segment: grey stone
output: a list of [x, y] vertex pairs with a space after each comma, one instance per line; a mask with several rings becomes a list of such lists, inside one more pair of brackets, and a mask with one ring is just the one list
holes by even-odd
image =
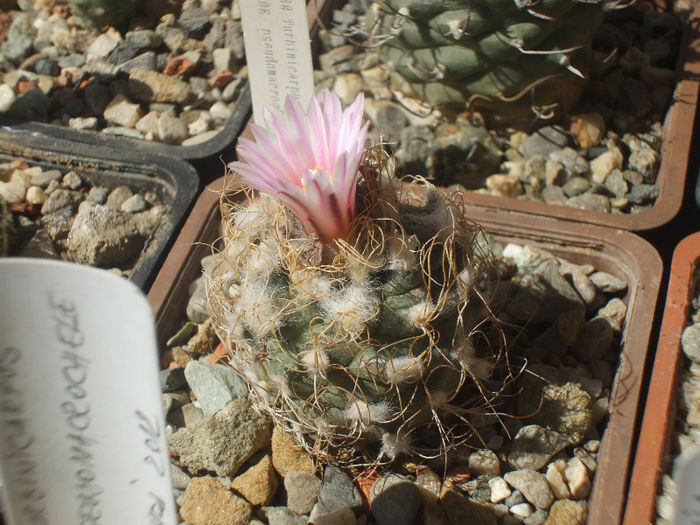
[[569, 144], [569, 137], [565, 130], [557, 126], [546, 126], [529, 135], [521, 145], [520, 150], [525, 157], [530, 157], [537, 154], [546, 155], [565, 147]]
[[171, 463], [170, 465], [171, 469], [171, 477], [173, 485], [175, 489], [185, 490], [189, 484], [191, 479], [190, 476], [177, 466]]
[[79, 190], [82, 185], [83, 185], [83, 181], [79, 175], [74, 171], [69, 171], [62, 177], [61, 184], [71, 190]]
[[504, 476], [505, 481], [522, 493], [525, 498], [537, 508], [545, 510], [551, 506], [555, 498], [550, 488], [544, 475], [529, 469], [525, 469], [506, 473]]
[[187, 318], [196, 323], [202, 323], [209, 317], [209, 313], [207, 309], [207, 305], [206, 286], [207, 284], [205, 276], [201, 276], [190, 285], [190, 297], [187, 304], [186, 311]]
[[252, 455], [269, 443], [271, 435], [269, 421], [258, 414], [250, 405], [246, 399], [236, 399], [213, 416], [196, 423], [190, 428], [182, 428], [170, 436], [169, 445], [175, 455], [180, 456], [180, 462], [191, 472], [196, 473], [202, 469], [212, 471], [221, 476], [233, 476]]
[[337, 47], [319, 56], [320, 65], [323, 71], [330, 75], [334, 75], [347, 72], [357, 72], [357, 67], [354, 58], [355, 51], [353, 45], [345, 45], [343, 46]]
[[154, 71], [156, 68], [156, 54], [151, 51], [147, 51], [147, 52], [140, 54], [129, 60], [122, 62], [119, 66], [120, 71], [128, 74], [135, 70]]
[[160, 388], [163, 393], [173, 392], [182, 388], [186, 385], [186, 381], [183, 368], [175, 368], [173, 369], [164, 369], [159, 372]]
[[87, 201], [94, 202], [98, 204], [104, 204], [109, 194], [109, 191], [106, 187], [95, 186], [90, 189], [86, 198]]
[[628, 186], [627, 182], [624, 178], [623, 173], [618, 169], [614, 169], [606, 178], [604, 183], [607, 189], [608, 189], [617, 197], [623, 197], [627, 194], [628, 190]]
[[307, 521], [305, 516], [301, 516], [286, 507], [262, 507], [261, 511], [267, 519], [268, 525], [306, 525]]
[[133, 196], [133, 191], [127, 186], [118, 186], [111, 191], [106, 199], [105, 204], [108, 207], [119, 210], [124, 202], [128, 199]]
[[682, 349], [686, 356], [694, 362], [700, 363], [700, 324], [694, 324], [685, 328], [682, 334]]
[[35, 64], [34, 69], [36, 73], [41, 75], [56, 76], [60, 73], [60, 68], [55, 60], [48, 58], [42, 58]]
[[607, 213], [610, 211], [610, 202], [609, 198], [603, 195], [592, 193], [585, 193], [568, 198], [566, 204], [569, 206], [582, 209]]
[[102, 115], [105, 109], [112, 99], [112, 95], [107, 85], [101, 83], [94, 79], [87, 83], [87, 85], [84, 90], [85, 96], [85, 102], [90, 109], [95, 114]]
[[387, 103], [381, 105], [376, 114], [375, 121], [376, 128], [384, 136], [387, 141], [392, 142], [400, 140], [401, 136], [401, 132], [408, 124], [408, 119], [397, 105], [392, 103]]
[[207, 417], [212, 416], [235, 399], [247, 397], [248, 388], [235, 371], [231, 367], [220, 364], [207, 364], [192, 360], [186, 366], [184, 374], [190, 388], [196, 397], [200, 406]]
[[143, 196], [139, 193], [133, 195], [129, 198], [124, 201], [120, 207], [121, 211], [128, 213], [135, 213], [143, 211], [147, 209], [148, 205]]
[[30, 257], [55, 259], [59, 258], [55, 245], [48, 232], [44, 230], [40, 230], [36, 232], [24, 246], [17, 255], [21, 257]]
[[478, 476], [483, 474], [496, 475], [500, 475], [500, 462], [497, 455], [492, 450], [486, 449], [481, 449], [470, 454], [468, 458], [468, 465], [470, 473], [474, 476]]
[[68, 207], [73, 211], [83, 199], [83, 195], [79, 192], [63, 188], [59, 188], [50, 193], [50, 194], [44, 203], [41, 210], [43, 215], [48, 215], [53, 213], [62, 208]]
[[0, 48], [0, 52], [4, 58], [15, 64], [19, 64], [23, 60], [30, 55], [33, 49], [34, 43], [33, 39], [36, 32], [32, 24], [33, 18], [27, 13], [15, 13], [11, 24], [4, 42]]
[[568, 197], [572, 197], [583, 194], [590, 189], [591, 185], [589, 180], [583, 177], [573, 177], [563, 185], [562, 189]]
[[81, 53], [71, 53], [71, 54], [59, 57], [57, 62], [60, 68], [67, 68], [80, 67], [85, 64], [85, 56]]
[[98, 129], [98, 119], [95, 117], [75, 117], [70, 119], [68, 124], [71, 129], [82, 130], [82, 131], [89, 130], [93, 131]]
[[617, 298], [613, 298], [597, 312], [598, 316], [607, 318], [610, 322], [611, 325], [616, 332], [620, 332], [627, 313], [627, 307], [621, 299]]
[[111, 53], [115, 50], [119, 43], [118, 41], [113, 38], [109, 33], [102, 33], [90, 43], [85, 53], [90, 57], [106, 58]]
[[356, 525], [359, 523], [353, 511], [347, 507], [342, 508], [329, 513], [323, 513], [319, 510], [319, 506], [316, 505], [309, 516], [308, 525]]
[[174, 116], [170, 113], [163, 113], [158, 119], [156, 125], [157, 133], [159, 140], [166, 143], [175, 144], [181, 143], [184, 140], [189, 137], [187, 126], [183, 120]]
[[206, 10], [199, 8], [191, 8], [182, 12], [177, 22], [180, 28], [191, 38], [200, 39], [205, 36], [211, 24], [209, 16]]
[[130, 95], [135, 99], [142, 102], [154, 102], [185, 103], [190, 96], [190, 91], [189, 84], [177, 78], [155, 71], [147, 71], [134, 69], [129, 73], [128, 90]]
[[0, 84], [0, 113], [4, 113], [9, 110], [17, 98], [13, 89], [9, 85], [5, 84]]
[[624, 280], [606, 272], [598, 271], [591, 274], [590, 279], [599, 290], [605, 293], [619, 293], [624, 292], [627, 288], [627, 284]]
[[372, 486], [370, 493], [370, 499], [373, 515], [378, 525], [413, 525], [421, 503], [420, 489], [409, 478], [393, 473], [389, 473], [381, 476]]
[[516, 489], [512, 491], [511, 495], [504, 500], [504, 504], [509, 507], [523, 503], [525, 499], [523, 495], [519, 490]]
[[298, 514], [308, 514], [312, 509], [318, 499], [321, 486], [321, 481], [317, 476], [309, 472], [291, 471], [286, 474], [284, 481], [284, 485], [287, 495], [287, 507], [294, 512]]
[[328, 465], [324, 472], [322, 484], [320, 489], [318, 502], [316, 506], [319, 514], [328, 514], [334, 511], [347, 507], [351, 508], [358, 516], [362, 509], [362, 500], [359, 491], [354, 485], [351, 478], [343, 470], [336, 466], [332, 465]]
[[96, 206], [80, 211], [76, 216], [68, 236], [66, 246], [74, 261], [80, 263], [106, 267], [118, 266], [131, 260], [137, 256], [143, 248], [145, 239], [138, 230], [130, 215], [101, 205]]
[[547, 464], [552, 457], [570, 445], [569, 439], [558, 432], [538, 425], [526, 425], [519, 430], [511, 444], [510, 450], [507, 455], [507, 461], [514, 469], [524, 469], [539, 470]]
[[560, 186], [547, 185], [542, 189], [541, 194], [543, 200], [549, 204], [565, 204], [567, 200], [567, 196], [564, 191]]
[[653, 185], [647, 184], [641, 184], [632, 187], [627, 195], [627, 197], [633, 205], [634, 204], [643, 205], [648, 204], [656, 200], [660, 193], [660, 189], [658, 185], [654, 184]]
[[48, 120], [48, 113], [50, 105], [50, 98], [38, 88], [33, 88], [18, 96], [12, 104], [7, 112], [8, 115], [26, 121], [40, 121], [44, 122]]

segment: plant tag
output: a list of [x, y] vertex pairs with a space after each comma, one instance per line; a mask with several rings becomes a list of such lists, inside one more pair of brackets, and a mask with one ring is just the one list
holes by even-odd
[[125, 524], [170, 525], [177, 524], [158, 375], [159, 370], [152, 311], [143, 294], [135, 285], [106, 271], [59, 261], [13, 258], [0, 261], [0, 473], [3, 508], [8, 525], [72, 524]]
[[288, 94], [299, 102], [302, 107], [306, 108], [313, 94], [313, 72], [307, 14], [304, 0], [239, 0], [240, 5], [249, 81], [251, 85], [251, 90], [254, 119], [257, 125], [266, 126], [263, 108], [268, 105], [279, 110], [283, 105]]
[[676, 460], [679, 464], [676, 479], [677, 492], [674, 505], [674, 519], [673, 523], [677, 525], [700, 525], [700, 445], [696, 445], [686, 451]]

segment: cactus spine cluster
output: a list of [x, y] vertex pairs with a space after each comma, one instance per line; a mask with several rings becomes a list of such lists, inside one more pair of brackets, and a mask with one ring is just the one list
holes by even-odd
[[391, 461], [404, 452], [438, 456], [472, 435], [470, 414], [487, 413], [504, 380], [491, 383], [492, 375], [502, 369], [505, 353], [484, 297], [493, 263], [478, 229], [466, 221], [459, 206], [430, 186], [421, 186], [425, 199], [412, 206], [393, 184], [380, 183], [386, 160], [374, 150], [364, 161], [364, 182], [358, 190], [360, 211], [352, 226], [350, 240], [324, 244], [305, 233], [299, 222], [277, 200], [260, 195], [244, 205], [228, 201], [224, 206], [224, 246], [208, 276], [208, 306], [223, 342], [230, 348], [231, 364], [247, 382], [256, 402], [279, 424], [289, 429], [320, 460], [356, 461], [359, 452], [375, 461]]
[[511, 121], [534, 116], [548, 117], [568, 108], [576, 102], [581, 92], [588, 65], [593, 37], [607, 10], [623, 7], [635, 0], [377, 0], [370, 11], [368, 21], [384, 59], [418, 96], [433, 104], [463, 107], [468, 103], [496, 121]]

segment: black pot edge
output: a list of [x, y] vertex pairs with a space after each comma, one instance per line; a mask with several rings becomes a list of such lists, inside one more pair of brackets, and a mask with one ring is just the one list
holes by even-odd
[[91, 144], [50, 137], [25, 130], [21, 132], [15, 131], [10, 133], [0, 128], [0, 148], [4, 148], [4, 153], [37, 162], [55, 162], [69, 166], [74, 163], [78, 166], [80, 162], [94, 162], [111, 165], [117, 171], [128, 172], [129, 170], [145, 178], [156, 178], [173, 190], [168, 220], [157, 228], [150, 239], [157, 241], [157, 248], [152, 252], [142, 254], [129, 279], [144, 291], [148, 291], [184, 220], [193, 204], [199, 189], [199, 177], [196, 171], [190, 164], [179, 158], [169, 157], [138, 149], [135, 150], [111, 147], [105, 144]]

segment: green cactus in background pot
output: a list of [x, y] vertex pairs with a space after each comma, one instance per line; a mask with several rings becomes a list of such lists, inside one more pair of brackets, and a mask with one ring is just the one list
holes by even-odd
[[368, 24], [381, 55], [399, 77], [404, 90], [408, 87], [413, 94], [433, 104], [444, 106], [469, 107], [480, 112], [493, 124], [532, 120], [533, 116], [548, 118], [570, 108], [580, 97], [589, 65], [593, 37], [608, 10], [629, 6], [633, 0], [377, 0], [368, 13]]
[[342, 113], [338, 99], [326, 91], [313, 101], [306, 115], [290, 98], [285, 113], [272, 113], [272, 131], [254, 128], [257, 144], [242, 139], [237, 152], [242, 160], [230, 166], [245, 182], [274, 196], [249, 196], [247, 203], [224, 201], [223, 247], [208, 275], [208, 304], [220, 337], [231, 353], [230, 363], [246, 381], [259, 407], [270, 414], [277, 424], [290, 430], [318, 459], [340, 462], [393, 460], [404, 452], [438, 457], [474, 434], [476, 414], [490, 413], [509, 376], [503, 338], [486, 299], [495, 262], [479, 229], [466, 220], [455, 195], [449, 198], [427, 185], [399, 185], [391, 182], [391, 161], [379, 150], [363, 151], [366, 127], [360, 128], [362, 98]]
[[117, 26], [127, 21], [141, 4], [138, 0], [70, 0], [70, 5], [80, 13], [90, 18], [99, 26]]

